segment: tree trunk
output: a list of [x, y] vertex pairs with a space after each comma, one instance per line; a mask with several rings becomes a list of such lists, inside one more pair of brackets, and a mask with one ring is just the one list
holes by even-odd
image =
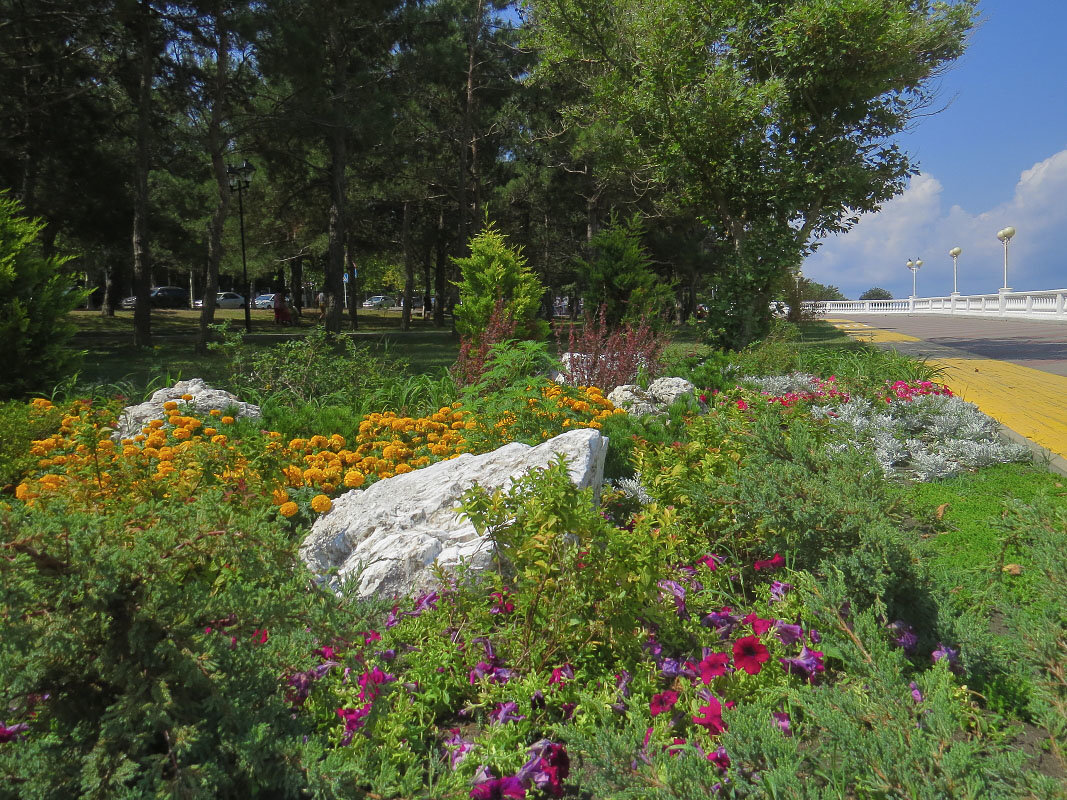
[[341, 21], [335, 19], [330, 29], [329, 45], [333, 70], [331, 127], [328, 131], [330, 199], [327, 260], [324, 281], [327, 302], [326, 331], [339, 334], [341, 329], [344, 261], [344, 252], [346, 240], [346, 166], [347, 154], [346, 141], [347, 127], [345, 122], [346, 110], [347, 76], [346, 55], [339, 26]]
[[434, 290], [436, 298], [433, 305], [433, 322], [435, 329], [444, 327], [446, 284], [448, 264], [447, 249], [447, 243], [445, 235], [445, 217], [443, 207], [439, 214], [435, 244], [436, 261], [435, 268], [435, 279]]
[[412, 251], [410, 228], [411, 206], [410, 201], [405, 201], [403, 205], [402, 232], [402, 243], [405, 277], [405, 283], [403, 292], [402, 303], [401, 330], [406, 331], [410, 330], [412, 296], [414, 284], [414, 257]]
[[226, 141], [222, 134], [228, 83], [229, 40], [228, 23], [223, 16], [222, 4], [217, 2], [214, 9], [216, 30], [215, 45], [216, 63], [213, 88], [211, 94], [212, 104], [207, 133], [207, 147], [218, 193], [216, 206], [208, 224], [208, 248], [203, 303], [199, 321], [199, 328], [196, 349], [198, 353], [206, 352], [211, 333], [209, 326], [214, 322], [219, 273], [222, 251], [222, 235], [231, 197], [224, 157]]
[[151, 347], [151, 311], [149, 294], [151, 275], [151, 265], [147, 222], [149, 210], [148, 182], [150, 166], [150, 146], [152, 99], [152, 80], [154, 76], [154, 46], [152, 42], [151, 6], [148, 0], [142, 0], [140, 6], [139, 24], [140, 70], [137, 102], [136, 157], [134, 168], [134, 212], [132, 238], [134, 269], [134, 294], [136, 298], [134, 317], [134, 343], [136, 347]]

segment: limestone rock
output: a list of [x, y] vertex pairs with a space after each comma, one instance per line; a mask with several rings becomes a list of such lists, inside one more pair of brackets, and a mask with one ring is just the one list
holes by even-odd
[[261, 414], [259, 407], [253, 404], [243, 402], [229, 392], [212, 388], [201, 379], [195, 378], [185, 381], [179, 381], [172, 387], [161, 389], [154, 393], [149, 401], [138, 405], [126, 407], [119, 416], [118, 428], [112, 437], [115, 441], [136, 436], [151, 419], [165, 420], [169, 415], [163, 410], [163, 404], [168, 401], [180, 402], [183, 395], [189, 394], [194, 398], [184, 406], [204, 415], [214, 409], [224, 410], [230, 409], [234, 417], [260, 418]]
[[359, 579], [355, 590], [358, 597], [402, 596], [430, 589], [434, 583], [432, 568], [435, 562], [447, 572], [462, 562], [477, 571], [491, 567], [493, 552], [491, 539], [479, 536], [471, 523], [456, 513], [460, 496], [476, 484], [487, 489], [505, 488], [532, 469], [546, 467], [561, 454], [566, 458], [571, 480], [580, 488], [600, 489], [608, 440], [593, 429], [575, 429], [534, 447], [515, 442], [478, 457], [468, 454], [378, 482], [363, 490], [352, 490], [334, 500], [332, 510], [319, 518], [300, 548], [301, 557], [313, 572], [336, 590], [347, 579]]
[[616, 387], [607, 397], [616, 407], [620, 407], [632, 415], [653, 415], [664, 414], [673, 403], [686, 396], [694, 396], [696, 387], [686, 379], [665, 377], [654, 380], [646, 391], [636, 385], [628, 384]]
[[648, 392], [656, 402], [668, 407], [683, 397], [695, 395], [695, 386], [686, 379], [674, 377], [663, 377], [655, 380], [650, 384]]

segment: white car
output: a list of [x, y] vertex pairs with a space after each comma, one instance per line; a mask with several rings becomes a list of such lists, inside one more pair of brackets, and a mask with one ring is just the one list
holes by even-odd
[[275, 294], [271, 293], [269, 294], [263, 294], [256, 297], [253, 301], [253, 307], [257, 309], [273, 309]]
[[[216, 296], [216, 307], [223, 309], [238, 309], [244, 307], [244, 297], [234, 292], [219, 292]], [[203, 308], [203, 300], [196, 300], [194, 303], [194, 308]]]
[[361, 307], [369, 309], [386, 309], [391, 308], [396, 305], [393, 299], [387, 296], [380, 296], [374, 296], [363, 302]]

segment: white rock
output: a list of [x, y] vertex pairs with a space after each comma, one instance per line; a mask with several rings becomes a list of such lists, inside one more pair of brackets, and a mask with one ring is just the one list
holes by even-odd
[[668, 407], [683, 397], [695, 395], [695, 386], [687, 380], [675, 377], [663, 377], [655, 380], [649, 385], [648, 393], [658, 403]]
[[172, 387], [161, 389], [154, 393], [149, 401], [138, 405], [126, 407], [120, 415], [116, 432], [112, 436], [116, 441], [136, 436], [149, 421], [155, 419], [165, 420], [169, 415], [163, 408], [164, 403], [172, 400], [180, 402], [183, 395], [190, 394], [193, 399], [184, 404], [185, 408], [193, 409], [200, 414], [206, 414], [213, 409], [225, 410], [230, 409], [235, 417], [261, 418], [260, 407], [253, 404], [243, 402], [229, 392], [212, 388], [201, 379], [195, 378], [187, 381], [179, 381]]
[[492, 566], [493, 546], [489, 537], [479, 537], [472, 524], [457, 513], [460, 496], [476, 484], [489, 490], [506, 487], [533, 468], [545, 468], [561, 454], [566, 458], [570, 479], [580, 488], [592, 488], [597, 496], [602, 482], [608, 439], [593, 429], [575, 429], [534, 447], [515, 442], [478, 457], [468, 454], [378, 482], [363, 490], [349, 491], [334, 501], [332, 510], [317, 519], [299, 552], [313, 573], [337, 590], [345, 580], [359, 579], [355, 591], [360, 598], [404, 596], [429, 589], [435, 584], [432, 568], [435, 563], [447, 572], [463, 562], [473, 570], [484, 570]]
[[660, 413], [654, 398], [648, 392], [636, 385], [626, 384], [617, 387], [608, 394], [607, 399], [617, 407], [625, 410], [628, 414], [642, 416]]

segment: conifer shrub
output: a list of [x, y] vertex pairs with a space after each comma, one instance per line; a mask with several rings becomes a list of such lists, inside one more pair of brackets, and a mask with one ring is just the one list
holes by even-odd
[[505, 237], [493, 223], [488, 222], [482, 231], [469, 241], [470, 256], [452, 259], [461, 271], [461, 280], [457, 283], [461, 300], [454, 310], [456, 328], [460, 335], [470, 339], [477, 348], [498, 303], [502, 303], [502, 318], [513, 321], [515, 338], [542, 340], [547, 334], [547, 323], [537, 318], [544, 293], [544, 287], [527, 264], [520, 248], [509, 245]]
[[77, 281], [73, 273], [62, 271], [70, 257], [46, 257], [41, 254], [37, 239], [44, 226], [42, 222], [20, 216], [22, 210], [18, 202], [5, 193], [0, 193], [0, 341], [4, 344], [5, 362], [0, 377], [0, 399], [19, 397], [48, 388], [75, 368], [81, 356], [68, 346], [75, 330], [66, 315], [84, 303], [86, 294], [77, 287]]
[[15, 739], [0, 746], [0, 772], [19, 797], [248, 797], [265, 791], [276, 797], [301, 797], [306, 787], [301, 754], [307, 726], [291, 714], [281, 691], [283, 675], [308, 658], [316, 645], [308, 629], [321, 628], [329, 608], [299, 563], [289, 531], [271, 507], [237, 489], [204, 491], [200, 496], [110, 507], [109, 513], [73, 511], [56, 498], [0, 512], [0, 538], [5, 544], [0, 566], [0, 607], [20, 612], [0, 614], [0, 682], [6, 727], [18, 730]]

